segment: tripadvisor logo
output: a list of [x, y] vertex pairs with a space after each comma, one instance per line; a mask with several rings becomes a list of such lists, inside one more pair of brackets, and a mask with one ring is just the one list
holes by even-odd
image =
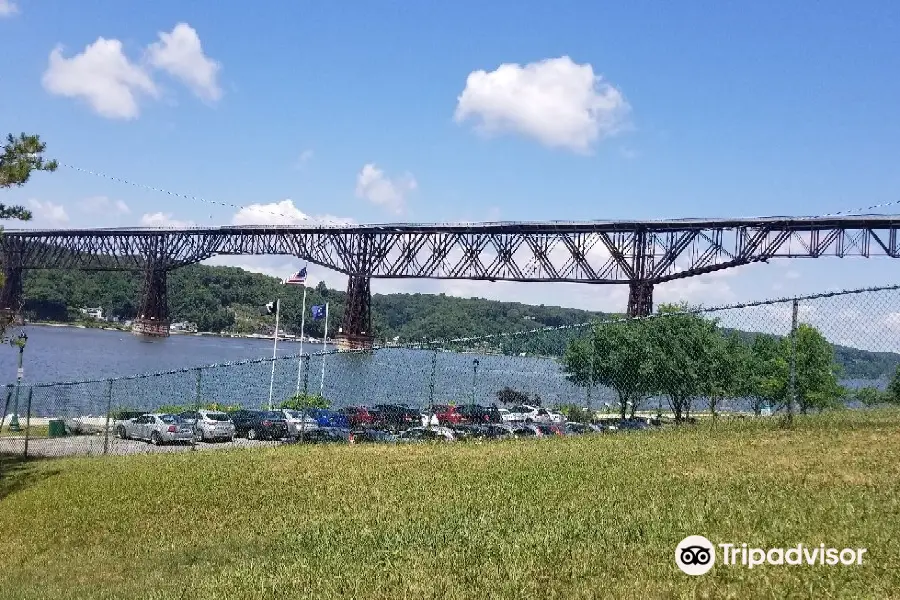
[[772, 548], [768, 549], [748, 547], [747, 543], [722, 543], [715, 545], [703, 536], [693, 535], [685, 538], [677, 546], [675, 552], [675, 563], [687, 575], [701, 575], [707, 573], [717, 561], [717, 547], [720, 564], [724, 566], [743, 566], [749, 569], [763, 565], [807, 565], [811, 566], [862, 565], [866, 548], [826, 548], [825, 544], [810, 546], [801, 543], [789, 548]]

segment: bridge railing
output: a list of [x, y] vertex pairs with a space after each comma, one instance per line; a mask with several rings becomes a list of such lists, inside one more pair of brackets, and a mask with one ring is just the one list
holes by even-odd
[[526, 319], [521, 330], [379, 347], [371, 351], [313, 353], [200, 366], [161, 373], [148, 373], [98, 380], [6, 386], [0, 393], [0, 453], [48, 456], [123, 454], [161, 451], [204, 451], [228, 447], [289, 443], [243, 439], [221, 443], [194, 442], [156, 447], [127, 425], [128, 419], [145, 412], [177, 413], [202, 408], [221, 410], [277, 408], [294, 395], [323, 397], [332, 408], [403, 404], [426, 416], [434, 406], [476, 404], [511, 409], [524, 405], [565, 412], [569, 419], [617, 420], [622, 417], [685, 422], [700, 416], [742, 416], [792, 420], [812, 411], [858, 409], [899, 401], [900, 381], [893, 384], [900, 362], [900, 285], [708, 308], [666, 307], [651, 317], [528, 329]]

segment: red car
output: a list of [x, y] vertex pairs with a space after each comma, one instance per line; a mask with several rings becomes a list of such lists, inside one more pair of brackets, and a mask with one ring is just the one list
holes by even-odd
[[464, 416], [457, 410], [457, 407], [449, 405], [433, 405], [432, 410], [433, 414], [437, 417], [439, 424], [443, 426], [448, 425], [455, 425], [459, 424], [464, 420]]
[[371, 413], [367, 407], [361, 406], [352, 406], [350, 407], [345, 407], [339, 410], [340, 413], [347, 417], [351, 428], [372, 426], [375, 420], [375, 416]]

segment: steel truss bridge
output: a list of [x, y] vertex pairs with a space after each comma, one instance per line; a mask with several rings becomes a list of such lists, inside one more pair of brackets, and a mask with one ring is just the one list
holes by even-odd
[[371, 345], [370, 280], [380, 278], [416, 278], [535, 282], [567, 282], [597, 284], [629, 284], [630, 290], [627, 312], [633, 317], [652, 313], [652, 291], [656, 284], [777, 258], [862, 257], [900, 257], [900, 216], [871, 215], [838, 217], [778, 217], [727, 219], [689, 219], [654, 221], [471, 223], [463, 224], [401, 224], [318, 226], [230, 226], [211, 228], [138, 228], [39, 230], [7, 230], [0, 240], [0, 258], [7, 281], [0, 292], [0, 311], [21, 317], [23, 271], [29, 269], [133, 270], [145, 273], [136, 331], [152, 335], [168, 335], [166, 272], [219, 255], [290, 255], [349, 276], [347, 305], [342, 323], [342, 343], [346, 348]]

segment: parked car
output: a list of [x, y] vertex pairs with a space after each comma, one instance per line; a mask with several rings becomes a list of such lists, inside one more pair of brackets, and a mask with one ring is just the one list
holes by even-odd
[[349, 429], [350, 425], [349, 419], [345, 415], [328, 409], [312, 408], [304, 411], [307, 416], [315, 420], [318, 426], [323, 428], [336, 427], [336, 428]]
[[515, 437], [515, 428], [507, 424], [490, 424], [485, 427], [485, 438], [493, 440], [498, 439], [507, 439]]
[[374, 413], [375, 419], [374, 423], [376, 427], [397, 431], [416, 426], [421, 425], [421, 413], [417, 410], [404, 405], [379, 404], [374, 407]]
[[275, 440], [284, 438], [288, 436], [287, 422], [282, 414], [276, 411], [254, 410], [241, 409], [229, 414], [235, 426], [235, 435], [252, 440], [259, 439], [268, 439]]
[[365, 428], [365, 429], [353, 431], [354, 443], [391, 443], [397, 441], [398, 436], [389, 432], [371, 428]]
[[301, 432], [305, 433], [319, 427], [318, 421], [313, 417], [308, 415], [304, 416], [300, 411], [291, 409], [280, 409], [277, 411], [283, 415], [287, 425], [288, 436], [295, 437], [299, 437]]
[[438, 441], [454, 441], [457, 439], [449, 428], [440, 426], [428, 428], [419, 426], [411, 428], [400, 434], [398, 441], [403, 442]]
[[463, 415], [459, 412], [457, 407], [452, 405], [443, 404], [439, 405], [433, 405], [430, 412], [436, 416], [439, 424], [443, 426], [454, 425], [460, 424], [464, 419]]
[[233, 441], [235, 434], [235, 428], [234, 424], [227, 414], [220, 411], [200, 410], [194, 413], [193, 422], [193, 430], [198, 441], [211, 441], [216, 440]]
[[564, 426], [564, 433], [568, 435], [580, 435], [590, 433], [596, 433], [596, 430], [587, 424], [574, 422], [567, 422]]
[[499, 423], [503, 422], [501, 414], [496, 406], [489, 407], [476, 404], [468, 404], [457, 407], [457, 411], [462, 417], [462, 422], [474, 424]]
[[564, 435], [563, 428], [560, 426], [555, 424], [537, 423], [532, 425], [537, 428], [543, 436], [551, 436], [556, 435], [560, 436]]
[[474, 424], [460, 424], [449, 427], [455, 437], [460, 441], [465, 441], [469, 440], [482, 439], [486, 437], [486, 426]]
[[522, 404], [509, 408], [509, 421], [529, 423], [552, 423], [553, 419], [550, 414], [545, 408]]
[[187, 442], [193, 442], [194, 436], [191, 426], [172, 414], [152, 413], [126, 420], [121, 423], [117, 432], [122, 439], [130, 439], [145, 440], [155, 445], [166, 443]]
[[513, 433], [516, 438], [531, 437], [543, 437], [544, 434], [541, 432], [539, 428], [532, 424], [518, 424], [513, 427]]
[[350, 406], [342, 408], [338, 411], [346, 417], [351, 428], [371, 427], [375, 421], [375, 415], [366, 406]]
[[314, 444], [333, 443], [355, 443], [355, 435], [349, 430], [341, 428], [331, 427], [319, 427], [308, 432], [305, 432], [301, 438], [302, 443]]
[[421, 424], [423, 427], [432, 426], [439, 426], [440, 424], [437, 415], [432, 413], [431, 414], [427, 413], [421, 413]]

